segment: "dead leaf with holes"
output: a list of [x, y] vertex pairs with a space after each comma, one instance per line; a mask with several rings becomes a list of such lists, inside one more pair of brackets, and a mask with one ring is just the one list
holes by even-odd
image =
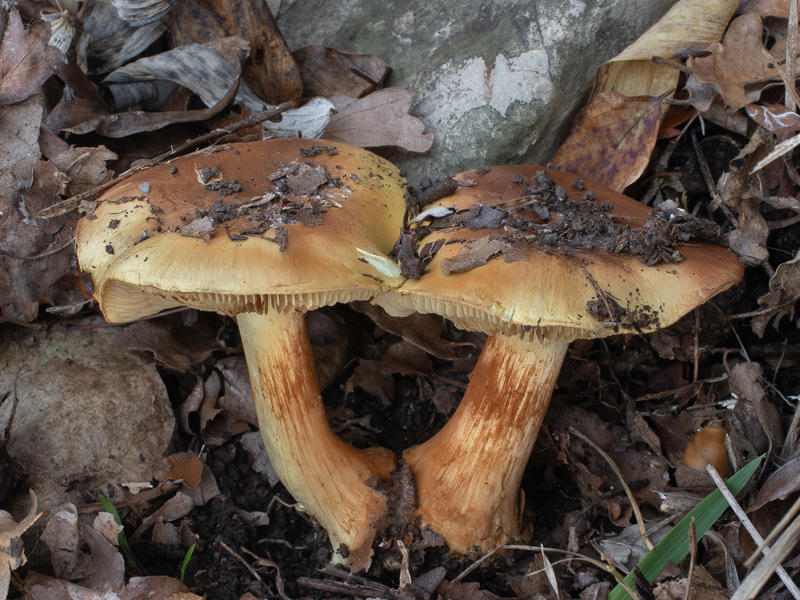
[[577, 173], [582, 177], [603, 183], [619, 192], [638, 179], [646, 167], [657, 139], [663, 109], [661, 97], [627, 97], [615, 92], [606, 92], [593, 97], [575, 118], [571, 132], [551, 161], [566, 171]]

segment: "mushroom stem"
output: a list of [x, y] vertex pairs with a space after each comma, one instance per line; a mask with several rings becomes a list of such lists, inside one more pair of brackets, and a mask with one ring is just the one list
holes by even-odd
[[470, 378], [470, 384], [457, 410], [444, 427], [431, 439], [406, 451], [403, 456], [413, 469], [418, 495], [418, 507], [414, 515], [444, 537], [451, 551], [464, 554], [476, 549], [485, 551], [511, 541], [518, 536], [521, 525], [521, 495], [519, 490], [523, 473], [546, 412], [569, 342], [529, 340], [503, 335], [496, 335], [488, 339]]
[[393, 470], [395, 460], [392, 452], [382, 449], [357, 450], [334, 435], [326, 417], [303, 317], [300, 313], [281, 314], [271, 309], [270, 314], [242, 313], [237, 318], [251, 380], [261, 433], [271, 462], [280, 479], [302, 508], [312, 514], [329, 534], [334, 551], [334, 560], [344, 560], [355, 569], [366, 568], [369, 564], [376, 523], [386, 511], [386, 499], [374, 487]]

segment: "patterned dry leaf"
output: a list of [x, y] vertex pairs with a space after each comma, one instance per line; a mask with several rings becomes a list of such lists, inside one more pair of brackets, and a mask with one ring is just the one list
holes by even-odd
[[661, 97], [627, 97], [615, 92], [607, 92], [594, 96], [574, 119], [572, 130], [551, 161], [567, 171], [578, 173], [583, 177], [604, 183], [615, 190], [621, 191], [637, 179], [646, 167], [657, 138], [663, 108]]

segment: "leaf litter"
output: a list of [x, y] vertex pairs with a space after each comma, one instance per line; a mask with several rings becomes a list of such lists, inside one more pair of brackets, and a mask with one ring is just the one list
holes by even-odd
[[[793, 474], [797, 455], [797, 320], [798, 174], [791, 154], [754, 173], [752, 167], [778, 143], [797, 134], [800, 117], [786, 106], [778, 70], [783, 68], [785, 21], [769, 21], [772, 38], [763, 36], [764, 18], [786, 19], [788, 2], [746, 2], [726, 32], [728, 6], [707, 8], [700, 0], [680, 3], [680, 18], [704, 23], [701, 35], [680, 27], [655, 30], [659, 54], [686, 73], [686, 79], [659, 74], [657, 87], [642, 88], [647, 57], [633, 51], [619, 60], [643, 63], [614, 73], [614, 86], [598, 89], [554, 162], [642, 198], [654, 206], [653, 230], [675, 229], [641, 255], [644, 260], [670, 260], [697, 223], [715, 222], [700, 235], [723, 236], [750, 267], [745, 283], [672, 327], [647, 338], [628, 336], [572, 345], [550, 413], [525, 477], [526, 520], [535, 526], [523, 538], [590, 554], [603, 543], [614, 543], [621, 560], [639, 545], [633, 514], [614, 473], [568, 432], [571, 426], [592, 437], [618, 464], [649, 524], [667, 523], [708, 490], [703, 479], [687, 479], [678, 465], [688, 442], [705, 427], [723, 424], [728, 432], [728, 460], [735, 469], [757, 453], [770, 452], [773, 462], [743, 501], [765, 531], [799, 493]], [[266, 127], [285, 136], [312, 130], [352, 143], [425, 151], [433, 138], [410, 112], [411, 92], [383, 87], [388, 67], [378, 58], [313, 47], [290, 53], [262, 3], [153, 3], [165, 17], [151, 20], [123, 0], [91, 4], [68, 18], [81, 22], [68, 57], [48, 44], [47, 27], [33, 3], [20, 3], [20, 13], [3, 5], [9, 22], [0, 51], [5, 67], [20, 41], [28, 49], [32, 78], [4, 71], [1, 149], [0, 327], [26, 332], [27, 324], [43, 328], [86, 308], [84, 287], [72, 264], [71, 235], [79, 203], [53, 220], [38, 213], [84, 193], [84, 213], [92, 210], [91, 189], [108, 181], [122, 160], [153, 157], [186, 140], [185, 131], [243, 120], [263, 106], [322, 95]], [[276, 586], [282, 595], [323, 597], [315, 569], [328, 561], [327, 543], [307, 518], [297, 511], [259, 451], [236, 330], [220, 317], [187, 311], [184, 319], [161, 318], [152, 332], [126, 339], [157, 362], [181, 418], [181, 448], [192, 472], [180, 467], [159, 474], [184, 480], [104, 489], [120, 508], [137, 559], [156, 577], [120, 579], [115, 533], [101, 533], [103, 519], [68, 531], [76, 582], [39, 574], [41, 562], [19, 584], [32, 598], [69, 594], [87, 597], [195, 597], [174, 576], [190, 544], [198, 547], [186, 573], [192, 590], [210, 598], [267, 597]], [[425, 315], [399, 320], [363, 305], [330, 309], [326, 326], [310, 327], [329, 413], [342, 437], [364, 446], [380, 445], [399, 451], [432, 435], [454, 411], [483, 339]], [[555, 596], [549, 577], [529, 575], [556, 561], [513, 550], [496, 558], [490, 569], [476, 569], [472, 583], [450, 583], [468, 562], [445, 556], [434, 540], [397, 544], [387, 535], [360, 589], [385, 598]], [[572, 251], [608, 238], [575, 239], [575, 224], [601, 231], [625, 226], [589, 198], [579, 201], [563, 230], [554, 216], [558, 190], [525, 195], [525, 224], [507, 206], [427, 215], [430, 222], [491, 230], [509, 218], [513, 235], [485, 236], [454, 268], [513, 257], [515, 245], [551, 235], [557, 251]], [[336, 205], [312, 205], [317, 192], [333, 183], [316, 169], [310, 164], [292, 165], [243, 211], [260, 235], [289, 217], [310, 226]], [[704, 540], [703, 563], [688, 580], [685, 564], [668, 572], [652, 591], [657, 599], [684, 594], [690, 578], [697, 597], [715, 598], [736, 586], [733, 555]], [[234, 70], [215, 79], [214, 110], [198, 108], [204, 89], [182, 75], [173, 56], [206, 47]], [[559, 597], [602, 597], [609, 589], [606, 575], [576, 562], [570, 572], [553, 563]], [[200, 238], [243, 217], [227, 193], [238, 185], [223, 175], [215, 184], [220, 202], [206, 214], [189, 219]], [[729, 137], [740, 152], [726, 158], [692, 147], [686, 134]], [[421, 274], [436, 247], [420, 248], [409, 238], [405, 252], [406, 272]], [[691, 105], [702, 115], [704, 130], [687, 113], [664, 129], [667, 102]], [[142, 80], [123, 92], [116, 80], [148, 46], [148, 58], [137, 64]], [[221, 134], [228, 141], [264, 134], [260, 126]], [[11, 569], [23, 567], [18, 544], [5, 554]], [[446, 198], [453, 182], [429, 187], [429, 198]], [[97, 505], [97, 490], [90, 489], [78, 515]], [[135, 132], [154, 131], [141, 153]], [[127, 99], [109, 107], [100, 91]], [[636, 246], [618, 229], [615, 245]], [[254, 96], [236, 102], [243, 81]], [[63, 309], [58, 313], [40, 313], [40, 304]], [[29, 521], [9, 529], [13, 541]], [[119, 70], [100, 90], [95, 82]], [[65, 139], [68, 129], [91, 134]], [[188, 337], [187, 322], [199, 333]]]

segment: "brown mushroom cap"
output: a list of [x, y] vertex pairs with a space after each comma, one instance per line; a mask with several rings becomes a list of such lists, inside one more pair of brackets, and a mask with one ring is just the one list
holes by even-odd
[[[92, 275], [97, 299], [108, 321], [129, 321], [168, 308], [183, 305], [232, 315], [244, 312], [264, 312], [269, 307], [306, 309], [368, 297], [387, 287], [384, 277], [372, 266], [361, 261], [353, 246], [375, 253], [389, 253], [405, 207], [403, 181], [395, 167], [371, 153], [342, 144], [310, 140], [280, 139], [246, 144], [234, 144], [185, 156], [132, 177], [103, 195], [92, 217], [81, 219], [77, 233], [80, 268]], [[206, 186], [199, 179], [204, 169], [219, 169]], [[283, 246], [278, 231], [282, 229], [286, 236]], [[237, 206], [253, 205], [237, 213]]]
[[[376, 301], [394, 315], [434, 312], [446, 316], [465, 329], [512, 334], [533, 331], [546, 338], [566, 340], [604, 336], [627, 331], [648, 332], [669, 325], [700, 304], [739, 281], [744, 269], [734, 254], [721, 246], [693, 242], [679, 247], [684, 260], [649, 266], [632, 254], [607, 252], [593, 248], [546, 246], [538, 243], [551, 225], [564, 217], [551, 211], [543, 221], [541, 206], [526, 205], [510, 212], [531, 223], [529, 230], [510, 236], [502, 228], [434, 230], [420, 241], [420, 246], [444, 238], [445, 243], [427, 266], [428, 272], [418, 280], [407, 280], [399, 289], [379, 297]], [[467, 171], [454, 179], [476, 181], [473, 187], [459, 187], [455, 194], [435, 203], [439, 206], [454, 206], [461, 210], [519, 200], [525, 186], [519, 179], [531, 180], [537, 171], [544, 171], [576, 202], [583, 201], [582, 193], [573, 186], [576, 176], [542, 167], [524, 165], [492, 167], [489, 172]], [[591, 183], [586, 188], [596, 194], [596, 203], [610, 203], [617, 223], [640, 231], [652, 209], [599, 184]], [[445, 273], [442, 267], [469, 267], [471, 263], [479, 265], [462, 271]], [[607, 245], [624, 243], [606, 239]]]

